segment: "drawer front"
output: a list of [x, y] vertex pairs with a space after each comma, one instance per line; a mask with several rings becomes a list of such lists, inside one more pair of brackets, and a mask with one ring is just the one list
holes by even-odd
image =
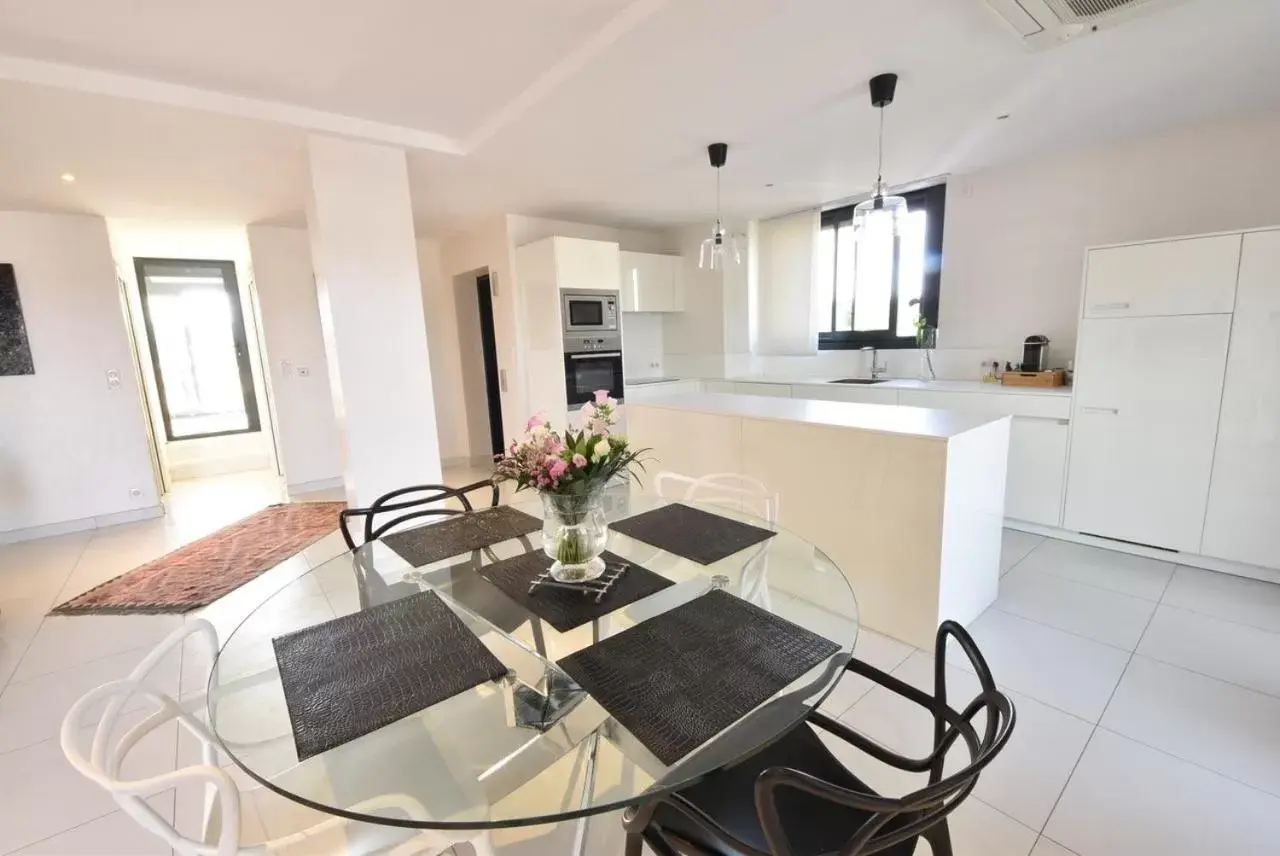
[[1090, 318], [1228, 313], [1233, 312], [1242, 236], [1235, 234], [1091, 250], [1087, 255], [1086, 288], [1084, 316]]
[[992, 415], [1007, 415], [1056, 419], [1069, 419], [1071, 408], [1071, 396], [1057, 396], [994, 392], [958, 392], [927, 390], [899, 390], [898, 403], [904, 405]]
[[772, 397], [791, 398], [791, 387], [784, 384], [734, 382], [733, 391], [738, 394]]

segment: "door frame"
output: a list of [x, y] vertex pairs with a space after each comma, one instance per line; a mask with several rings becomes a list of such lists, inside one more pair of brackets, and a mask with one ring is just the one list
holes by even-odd
[[[136, 281], [162, 420], [167, 443], [258, 432], [262, 430], [255, 385], [253, 379], [240, 291], [234, 261], [145, 257], [134, 257]], [[232, 316], [232, 332], [248, 427], [220, 432], [211, 432], [175, 437], [173, 431], [145, 282], [147, 265], [178, 267], [186, 266], [213, 267], [220, 270], [225, 288], [229, 296]]]

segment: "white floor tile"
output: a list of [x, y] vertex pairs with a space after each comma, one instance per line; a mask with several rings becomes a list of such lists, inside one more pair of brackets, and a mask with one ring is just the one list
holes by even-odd
[[[948, 817], [953, 852], [958, 856], [1028, 856], [1037, 838], [1037, 833], [1002, 813], [978, 798], [971, 796]], [[928, 846], [922, 842], [916, 849], [917, 854], [928, 853]]]
[[[859, 630], [854, 656], [862, 661], [883, 671], [891, 673], [916, 651], [912, 646], [864, 628]], [[876, 685], [857, 674], [846, 672], [830, 695], [819, 708], [833, 717], [839, 717]]]
[[1172, 563], [1137, 556], [1092, 546], [1054, 539], [1046, 539], [1019, 566], [1019, 570], [1055, 576], [1154, 601], [1159, 600], [1174, 570]]
[[1131, 651], [1136, 647], [1157, 603], [1031, 570], [1025, 562], [1001, 579], [996, 608], [1031, 620]]
[[1084, 856], [1204, 856], [1211, 853], [1238, 856], [1266, 856], [1273, 853], [1280, 836], [1280, 799], [1273, 797], [1100, 728], [1095, 734], [1043, 834]]
[[179, 615], [143, 615], [111, 616], [92, 615], [88, 616], [54, 616], [46, 619], [33, 639], [29, 649], [11, 679], [18, 681], [82, 664], [114, 654], [155, 645], [183, 622]]
[[[1015, 731], [1002, 753], [981, 775], [974, 795], [1031, 828], [1042, 829], [1093, 729], [1092, 724], [1009, 690], [1017, 715]], [[896, 751], [919, 758], [931, 752], [933, 720], [926, 710], [883, 687], [876, 687], [841, 718], [854, 729]], [[894, 676], [932, 695], [934, 658], [919, 651], [893, 672]], [[947, 666], [948, 703], [960, 710], [981, 691], [975, 675], [955, 666]], [[958, 745], [949, 754], [947, 773], [958, 771], [969, 760], [968, 750]]]
[[1276, 696], [1280, 693], [1280, 635], [1162, 604], [1157, 610], [1136, 652], [1145, 656]]
[[1276, 795], [1280, 797], [1280, 699], [1136, 655], [1128, 667], [1100, 725], [1128, 737]]
[[1046, 837], [1041, 836], [1034, 847], [1031, 852], [1031, 856], [1079, 856]]
[[1007, 528], [1005, 528], [1002, 535], [1001, 574], [1006, 573], [1025, 558], [1034, 549], [1046, 539], [1042, 536]]
[[[11, 682], [0, 695], [0, 754], [57, 736], [65, 714], [80, 697], [102, 684], [125, 677], [151, 651], [148, 646], [35, 677], [19, 682]], [[148, 684], [161, 692], [175, 697], [178, 690], [179, 658], [175, 652], [157, 665], [148, 678]], [[135, 699], [124, 710], [137, 709], [143, 702]], [[88, 711], [91, 718], [97, 711]]]
[[[0, 825], [0, 854], [38, 842], [115, 811], [118, 807], [107, 792], [80, 774], [65, 760], [58, 740], [53, 739], [0, 755], [0, 792], [3, 796], [4, 821]], [[144, 737], [127, 757], [122, 768], [122, 778], [146, 778], [174, 769], [176, 754], [176, 727], [171, 723]], [[142, 720], [139, 712], [122, 717], [122, 729]], [[82, 729], [79, 736], [85, 752], [92, 739], [92, 729]]]
[[1280, 634], [1280, 585], [1200, 569], [1181, 566], [1176, 571], [1162, 602], [1169, 605], [1274, 632]]
[[[120, 810], [18, 850], [12, 856], [170, 856], [170, 848], [164, 840], [143, 829], [134, 819]], [[153, 809], [163, 816], [172, 816], [172, 792], [149, 798]]]
[[[1092, 722], [1097, 722], [1131, 655], [1123, 650], [1018, 617], [993, 608], [988, 610], [969, 628], [998, 683], [1046, 704]], [[968, 669], [968, 661], [957, 645], [950, 648], [948, 661]]]

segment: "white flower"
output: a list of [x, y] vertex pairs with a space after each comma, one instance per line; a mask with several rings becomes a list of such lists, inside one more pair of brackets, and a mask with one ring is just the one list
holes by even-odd
[[597, 461], [601, 460], [608, 456], [610, 452], [610, 445], [608, 439], [602, 439], [597, 442], [593, 448], [593, 458]]

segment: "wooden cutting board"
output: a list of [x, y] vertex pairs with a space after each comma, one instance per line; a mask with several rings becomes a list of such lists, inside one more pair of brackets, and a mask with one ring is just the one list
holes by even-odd
[[1065, 373], [1062, 369], [1039, 372], [1004, 372], [1001, 377], [1001, 385], [1024, 387], [1038, 387], [1043, 388], [1065, 386]]

